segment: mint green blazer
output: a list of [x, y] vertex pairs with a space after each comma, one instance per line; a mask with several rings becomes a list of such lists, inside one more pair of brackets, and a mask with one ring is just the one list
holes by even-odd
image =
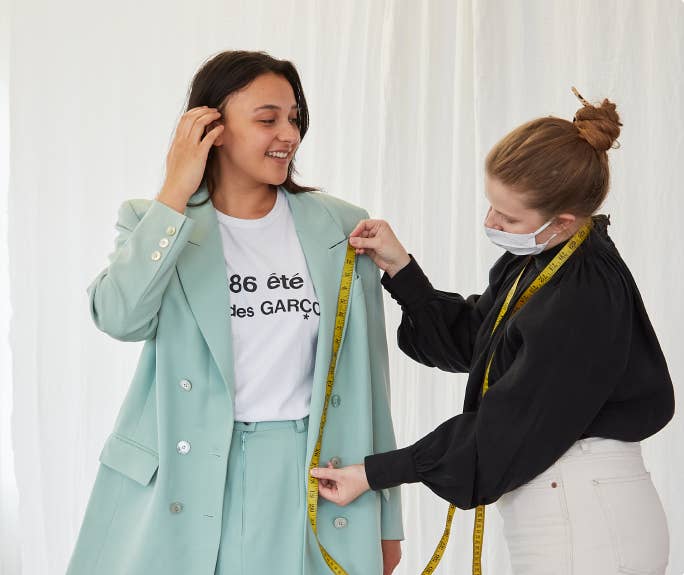
[[[213, 575], [220, 540], [222, 507], [233, 422], [234, 378], [228, 289], [224, 258], [215, 211], [211, 202], [179, 213], [154, 199], [124, 201], [118, 213], [116, 246], [108, 265], [88, 287], [91, 315], [98, 329], [121, 341], [145, 341], [138, 364], [113, 428], [100, 453], [98, 470], [66, 575]], [[342, 465], [358, 463], [367, 455], [396, 448], [390, 413], [390, 395], [382, 293], [378, 269], [367, 256], [358, 256], [353, 277], [350, 300], [322, 448], [321, 462], [339, 456]], [[369, 216], [366, 211], [321, 192], [291, 193], [285, 191], [320, 306], [320, 316], [305, 465], [311, 460], [323, 407], [339, 285], [346, 249], [345, 238], [360, 220]], [[381, 539], [403, 539], [400, 490], [394, 489], [366, 493], [344, 509], [319, 498], [318, 527], [321, 542], [351, 575], [382, 574]], [[307, 520], [305, 575], [328, 574]], [[292, 529], [302, 525], [303, 518], [292, 518], [292, 523], [265, 525], [265, 529]], [[176, 447], [179, 439], [189, 440], [191, 452], [180, 455]], [[340, 514], [347, 518], [347, 527], [337, 529], [332, 523]], [[191, 203], [208, 197], [204, 185], [193, 195]]]

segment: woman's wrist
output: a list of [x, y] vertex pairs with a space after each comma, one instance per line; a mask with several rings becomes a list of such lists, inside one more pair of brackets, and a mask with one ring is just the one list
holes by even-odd
[[392, 278], [400, 271], [410, 263], [411, 259], [409, 255], [405, 251], [404, 255], [394, 264], [386, 267], [385, 272]]
[[165, 187], [163, 187], [155, 199], [162, 203], [180, 213], [184, 214], [187, 202], [183, 195], [173, 191]]

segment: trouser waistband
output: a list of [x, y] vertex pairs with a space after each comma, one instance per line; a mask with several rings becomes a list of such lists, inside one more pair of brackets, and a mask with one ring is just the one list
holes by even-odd
[[308, 422], [309, 416], [305, 416], [304, 418], [293, 420], [264, 421], [254, 422], [246, 422], [234, 421], [234, 431], [238, 431], [242, 432], [247, 431], [262, 431], [276, 429], [282, 429], [293, 428], [298, 432], [302, 432], [308, 428]]
[[561, 459], [566, 457], [591, 453], [640, 453], [641, 447], [639, 442], [627, 442], [619, 440], [597, 437], [590, 437], [576, 441], [561, 457]]

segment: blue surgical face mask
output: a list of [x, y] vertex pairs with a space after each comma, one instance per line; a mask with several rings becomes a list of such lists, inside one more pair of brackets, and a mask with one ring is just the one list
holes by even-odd
[[496, 245], [516, 255], [535, 255], [540, 253], [545, 249], [548, 244], [557, 234], [553, 234], [547, 241], [542, 244], [536, 244], [536, 236], [548, 227], [553, 220], [553, 218], [534, 232], [523, 234], [506, 232], [485, 226], [485, 232], [489, 239]]

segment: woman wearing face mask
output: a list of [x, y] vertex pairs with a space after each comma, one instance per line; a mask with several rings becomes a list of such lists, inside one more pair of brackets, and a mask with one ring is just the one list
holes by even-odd
[[572, 122], [552, 117], [538, 118], [515, 129], [494, 146], [486, 158], [485, 192], [491, 205], [484, 222], [486, 235], [507, 252], [493, 265], [484, 294], [465, 297], [435, 289], [383, 220], [360, 221], [349, 242], [358, 252], [368, 254], [385, 273], [381, 282], [404, 311], [398, 334], [399, 347], [418, 362], [447, 371], [469, 373], [463, 411], [414, 444], [404, 448], [366, 457], [364, 463], [340, 469], [315, 469], [312, 474], [328, 482], [319, 484], [320, 495], [343, 506], [365, 491], [419, 481], [459, 508], [468, 509], [495, 502], [504, 519], [504, 528], [515, 575], [554, 574], [664, 573], [668, 560], [668, 530], [662, 505], [642, 461], [639, 442], [661, 430], [674, 414], [673, 388], [666, 363], [634, 280], [607, 233], [608, 218], [595, 214], [607, 195], [609, 179], [607, 150], [614, 146], [621, 125], [613, 103], [605, 100], [597, 107], [584, 102]]
[[[331, 356], [337, 301], [348, 235], [366, 211], [293, 182], [293, 158], [308, 128], [308, 108], [297, 72], [292, 63], [255, 52], [223, 52], [209, 59], [194, 76], [188, 102], [169, 151], [164, 185], [155, 199], [123, 202], [116, 227], [119, 233], [109, 264], [88, 287], [92, 315], [97, 327], [120, 341], [145, 341], [139, 364], [112, 433], [99, 456], [101, 462], [67, 575], [220, 575], [321, 574], [329, 571], [307, 518], [307, 481], [326, 396], [326, 378]], [[379, 272], [369, 258], [357, 258], [351, 285], [346, 326], [329, 405], [320, 461], [338, 464], [396, 448], [390, 417], [387, 358]], [[317, 515], [318, 540], [348, 573], [391, 574], [399, 560], [402, 531], [399, 489], [376, 492], [342, 515], [334, 504], [320, 502]]]

